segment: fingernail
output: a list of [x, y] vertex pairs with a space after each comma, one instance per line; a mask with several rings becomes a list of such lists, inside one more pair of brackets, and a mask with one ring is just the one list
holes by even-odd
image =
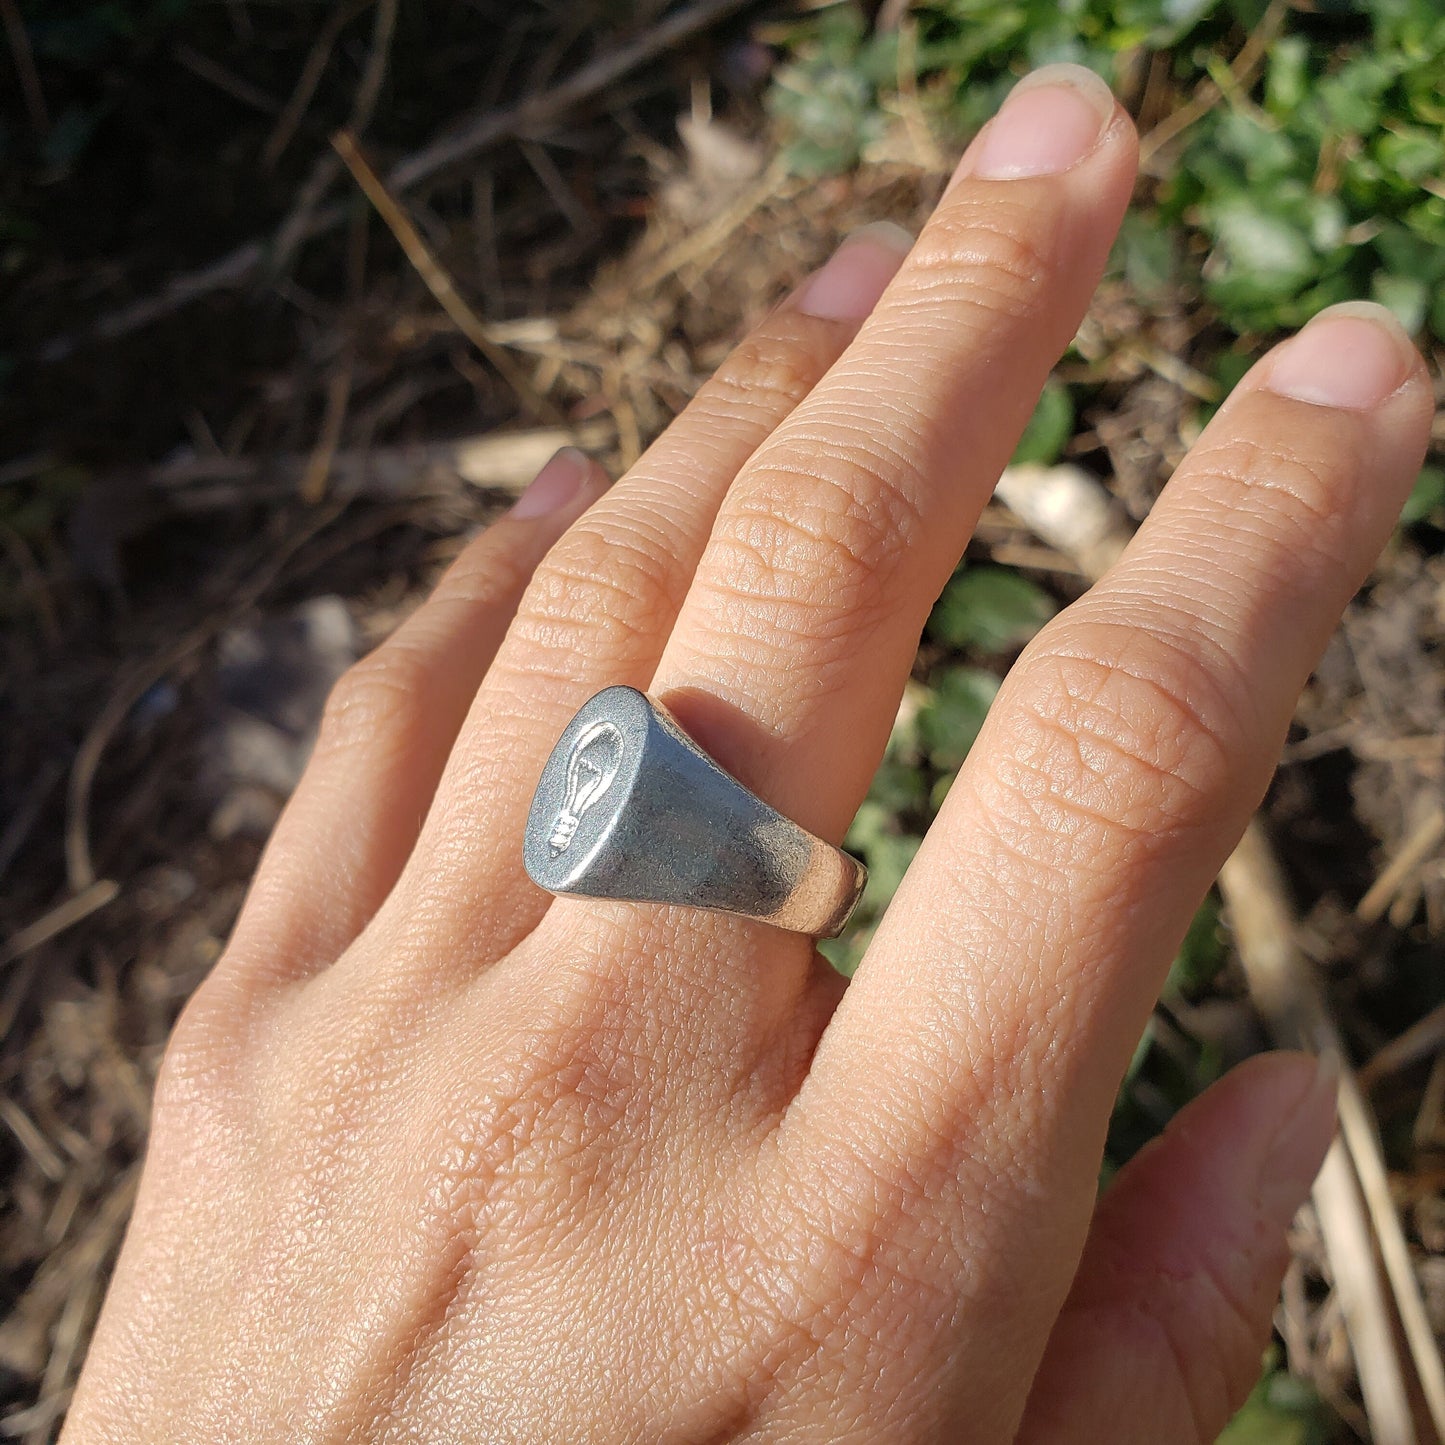
[[1309, 1194], [1335, 1133], [1340, 1067], [1338, 1059], [1331, 1053], [1316, 1058], [1314, 1076], [1306, 1085], [1279, 1132], [1268, 1155], [1258, 1190], [1262, 1209], [1282, 1227], [1287, 1226]]
[[1324, 310], [1277, 350], [1263, 385], [1277, 394], [1318, 405], [1359, 411], [1375, 406], [1400, 387], [1413, 365], [1416, 350], [1400, 323], [1387, 308], [1371, 302], [1347, 302]]
[[808, 281], [799, 295], [798, 308], [805, 314], [824, 319], [860, 322], [870, 314], [914, 242], [914, 237], [902, 227], [885, 220], [862, 227], [848, 236], [821, 270]]
[[958, 174], [983, 179], [998, 180], [1057, 174], [1078, 163], [1095, 148], [1116, 111], [1115, 98], [1104, 80], [1086, 67], [1062, 63], [1042, 67], [1018, 83], [960, 163]]
[[523, 492], [510, 510], [511, 518], [522, 520], [536, 518], [561, 509], [574, 499], [592, 472], [591, 458], [577, 448], [568, 446], [561, 449], [547, 462]]

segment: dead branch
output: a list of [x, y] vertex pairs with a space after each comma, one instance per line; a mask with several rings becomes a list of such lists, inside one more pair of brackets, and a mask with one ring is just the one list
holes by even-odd
[[[328, 473], [337, 496], [363, 496], [380, 500], [407, 498], [462, 484], [517, 494], [559, 448], [571, 444], [593, 452], [612, 445], [616, 433], [610, 422], [602, 418], [581, 425], [497, 432], [447, 441], [337, 451], [329, 458]], [[311, 454], [297, 452], [270, 457], [227, 458], [210, 455], [172, 463], [149, 474], [150, 485], [165, 492], [168, 505], [180, 511], [198, 513], [295, 495], [307, 473]]]
[[267, 115], [275, 115], [280, 107], [273, 97], [186, 43], [175, 45], [172, 54], [178, 63], [197, 77], [238, 102]]
[[1445, 806], [1436, 804], [1420, 821], [1356, 906], [1356, 915], [1367, 924], [1377, 922], [1445, 838]]
[[1385, 1076], [1407, 1067], [1445, 1048], [1445, 1003], [1437, 1006], [1395, 1038], [1378, 1050], [1359, 1072], [1359, 1079], [1362, 1087], [1368, 1088]]
[[456, 326], [498, 372], [528, 410], [541, 421], [556, 425], [565, 421], [561, 411], [546, 397], [540, 394], [502, 346], [498, 345], [457, 289], [448, 272], [442, 267], [413, 223], [365, 157], [351, 132], [344, 130], [333, 136], [333, 145], [357, 183], [392, 232], [413, 268]]
[[262, 166], [268, 171], [274, 168], [295, 134], [301, 123], [324, 73], [335, 45], [346, 25], [356, 18], [374, 0], [352, 0], [334, 9], [308, 53], [295, 87], [261, 153]]
[[40, 918], [20, 930], [0, 950], [0, 967], [16, 961], [112, 902], [119, 894], [119, 885], [112, 880], [99, 880], [91, 883], [75, 895], [50, 910]]
[[[341, 174], [339, 157], [329, 149], [317, 156], [296, 204], [277, 232], [269, 264], [273, 273], [285, 272], [296, 250], [309, 235], [312, 215]], [[353, 135], [363, 134], [372, 118], [389, 63], [397, 16], [399, 0], [377, 0], [372, 42], [366, 66], [355, 95], [345, 129]]]
[[[1213, 80], [1203, 81], [1189, 101], [1172, 112], [1140, 139], [1140, 170], [1147, 174], [1155, 175], [1160, 152], [1195, 124], [1225, 97], [1226, 90]], [[1273, 1], [1240, 50], [1229, 70], [1228, 83], [1234, 92], [1249, 86], [1259, 68], [1268, 57], [1271, 47], [1282, 29], [1289, 8], [1285, 0]]]
[[0, 17], [3, 21], [29, 119], [36, 134], [42, 137], [49, 132], [51, 123], [42, 85], [40, 81], [27, 31], [15, 0], [0, 0]]
[[[633, 40], [604, 53], [553, 86], [501, 110], [489, 110], [467, 120], [396, 165], [384, 179], [389, 192], [401, 196], [435, 176], [509, 139], [535, 134], [622, 77], [696, 33], [753, 4], [756, 0], [697, 0], [647, 28]], [[128, 336], [204, 297], [248, 283], [259, 274], [270, 253], [270, 238], [255, 238], [201, 268], [173, 277], [160, 291], [103, 315], [91, 328], [54, 337], [40, 348], [35, 359], [43, 365], [63, 361], [84, 345]], [[297, 244], [327, 233], [345, 220], [348, 207], [339, 203], [314, 210]]]

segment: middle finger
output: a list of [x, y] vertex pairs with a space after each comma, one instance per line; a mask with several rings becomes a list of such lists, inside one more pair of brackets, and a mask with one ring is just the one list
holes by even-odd
[[1129, 196], [1136, 163], [1135, 131], [1103, 81], [1080, 66], [1050, 66], [1024, 80], [967, 152], [954, 181], [897, 278], [841, 362], [746, 465], [725, 501], [652, 686], [691, 733], [726, 768], [808, 829], [836, 841], [847, 827], [882, 751], [927, 613], [952, 570], [1052, 366], [1073, 336], [1096, 285]]

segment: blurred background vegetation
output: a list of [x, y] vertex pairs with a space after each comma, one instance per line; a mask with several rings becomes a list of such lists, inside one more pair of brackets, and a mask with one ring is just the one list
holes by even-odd
[[[961, 147], [1027, 67], [1064, 58], [1097, 68], [1137, 117], [1144, 143], [1139, 191], [1094, 307], [1042, 396], [1015, 463], [1069, 466], [1107, 486], [1118, 518], [1139, 521], [1212, 410], [1269, 342], [1334, 300], [1371, 296], [1395, 310], [1438, 369], [1445, 314], [1445, 14], [1437, 0], [952, 0], [934, 4], [438, 0], [424, 7], [383, 0], [0, 0], [0, 702], [8, 737], [0, 771], [0, 1064], [5, 1073], [0, 1431], [30, 1441], [53, 1439], [133, 1189], [155, 1064], [174, 1013], [218, 952], [267, 829], [296, 774], [327, 682], [406, 613], [451, 554], [569, 436], [625, 469], [754, 319], [855, 225], [885, 216], [918, 226]], [[1435, 1337], [1445, 1330], [1445, 747], [1445, 473], [1436, 454], [1422, 473], [1392, 545], [1305, 696], [1266, 813], [1300, 920], [1296, 935], [1368, 1088]], [[848, 839], [872, 870], [860, 917], [828, 955], [850, 972], [974, 738], [1004, 670], [1036, 630], [1087, 585], [1081, 566], [995, 503], [929, 622], [886, 758]], [[1118, 1099], [1105, 1177], [1227, 1066], [1265, 1042], [1225, 909], [1211, 896], [1198, 916]], [[1274, 1348], [1228, 1441], [1311, 1444], [1373, 1437], [1318, 1222], [1304, 1212]], [[329, 144], [339, 126], [357, 133], [388, 194], [380, 216]], [[429, 255], [418, 269], [394, 239], [409, 221]], [[460, 314], [433, 299], [438, 274], [454, 283]]]

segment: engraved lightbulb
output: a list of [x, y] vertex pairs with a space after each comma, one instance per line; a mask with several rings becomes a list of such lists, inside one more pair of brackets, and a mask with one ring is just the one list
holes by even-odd
[[548, 845], [553, 857], [559, 856], [571, 843], [584, 814], [600, 800], [615, 779], [622, 757], [622, 735], [611, 722], [599, 721], [586, 729], [579, 737], [570, 754], [566, 775], [566, 793], [563, 807], [555, 822]]

